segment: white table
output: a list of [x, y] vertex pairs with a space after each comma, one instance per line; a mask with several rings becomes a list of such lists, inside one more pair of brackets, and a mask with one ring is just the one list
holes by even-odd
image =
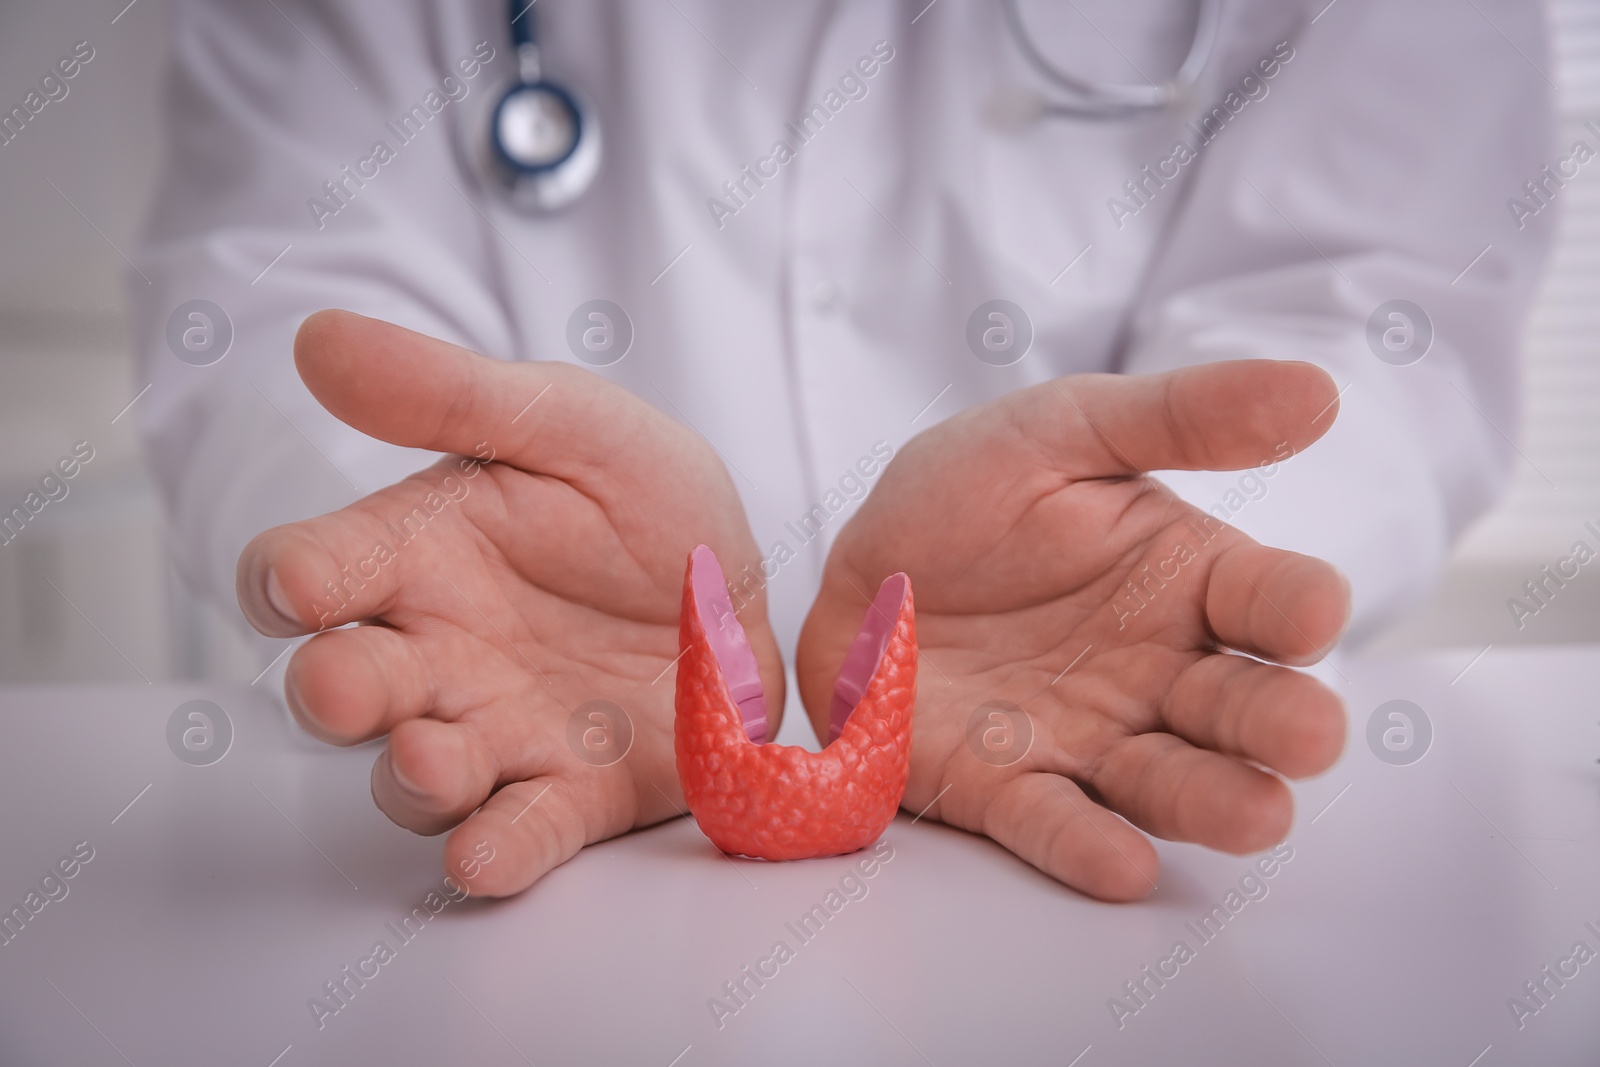
[[[1599, 953], [1600, 846], [1600, 715], [1594, 702], [1600, 649], [1494, 650], [1451, 683], [1477, 650], [1399, 661], [1347, 661], [1332, 678], [1351, 708], [1351, 745], [1332, 773], [1300, 787], [1292, 857], [1208, 944], [1189, 928], [1251, 869], [1252, 860], [1164, 844], [1161, 887], [1144, 905], [1099, 905], [1055, 884], [985, 840], [902, 815], [886, 834], [895, 856], [806, 943], [787, 928], [837, 885], [852, 859], [767, 864], [723, 858], [684, 820], [591, 848], [513, 901], [449, 903], [406, 943], [390, 928], [440, 886], [439, 843], [392, 827], [368, 799], [370, 749], [312, 750], [258, 689], [181, 687], [11, 688], [0, 692], [0, 910], [15, 906], [81, 840], [95, 853], [0, 951], [0, 1064], [354, 1064], [1056, 1064], [1588, 1064], [1600, 1062], [1600, 958], [1584, 966], [1519, 1028], [1506, 1002], [1583, 940]], [[224, 706], [236, 730], [228, 755], [208, 767], [184, 764], [167, 747], [166, 721], [180, 703], [201, 696]], [[1365, 741], [1367, 715], [1391, 697], [1416, 701], [1434, 724], [1431, 750], [1407, 767], [1381, 763]], [[321, 1027], [308, 1003], [382, 940], [395, 952]], [[794, 953], [719, 1029], [708, 1006], [782, 939]], [[1170, 953], [1181, 938], [1194, 954], [1119, 1027], [1108, 1001]]]

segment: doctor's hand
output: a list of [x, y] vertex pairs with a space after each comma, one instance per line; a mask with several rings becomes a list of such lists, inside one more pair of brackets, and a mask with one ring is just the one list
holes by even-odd
[[822, 591], [803, 628], [797, 659], [798, 684], [811, 719], [824, 737], [833, 678], [879, 581], [902, 569], [913, 581], [921, 657], [906, 810], [986, 835], [1058, 880], [1104, 900], [1138, 900], [1156, 888], [1159, 860], [1145, 833], [1243, 854], [1281, 841], [1292, 823], [1292, 797], [1279, 774], [1296, 779], [1326, 770], [1342, 750], [1345, 725], [1341, 701], [1317, 680], [1277, 664], [1315, 663], [1340, 635], [1348, 615], [1348, 586], [1332, 565], [1262, 545], [1181, 500], [1142, 472], [1167, 469], [1235, 470], [1255, 466], [1313, 443], [1332, 422], [1338, 396], [1330, 377], [1311, 364], [1249, 361], [1199, 366], [1148, 377], [1089, 375], [1047, 382], [964, 413], [916, 437], [898, 454], [830, 551]]
[[[713, 451], [696, 435], [617, 386], [570, 364], [499, 362], [389, 324], [331, 310], [307, 318], [294, 344], [298, 371], [318, 401], [351, 427], [395, 444], [459, 453], [337, 512], [265, 531], [251, 542], [238, 563], [238, 595], [245, 614], [259, 631], [278, 638], [324, 630], [297, 649], [288, 666], [286, 693], [292, 712], [311, 734], [338, 745], [389, 737], [371, 773], [374, 800], [393, 821], [423, 835], [455, 828], [445, 847], [446, 869], [475, 893], [501, 896], [521, 890], [592, 842], [671, 817], [683, 808], [673, 755], [673, 678], [685, 560], [695, 544], [706, 543], [734, 570], [760, 559], [734, 486]], [[774, 711], [783, 708], [784, 674], [762, 602], [743, 616]]]

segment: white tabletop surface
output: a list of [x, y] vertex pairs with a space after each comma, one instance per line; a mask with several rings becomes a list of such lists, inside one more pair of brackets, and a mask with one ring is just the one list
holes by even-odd
[[[6, 1065], [605, 1064], [1122, 1064], [1594, 1064], [1600, 1061], [1600, 957], [1578, 969], [1519, 1025], [1507, 1002], [1570, 956], [1577, 941], [1599, 952], [1600, 870], [1600, 649], [1493, 650], [1468, 666], [1476, 650], [1403, 660], [1347, 660], [1330, 676], [1351, 710], [1350, 745], [1334, 771], [1299, 787], [1292, 856], [1208, 943], [1189, 928], [1251, 870], [1252, 859], [1163, 844], [1160, 888], [1142, 905], [1096, 904], [1049, 880], [986, 840], [903, 815], [885, 833], [894, 856], [807, 942], [788, 928], [839, 884], [851, 858], [772, 864], [724, 858], [685, 820], [592, 847], [515, 900], [449, 903], [405, 943], [389, 928], [441, 886], [440, 843], [393, 827], [370, 803], [367, 774], [375, 749], [317, 750], [295, 735], [268, 695], [245, 687], [0, 688], [0, 911], [19, 906], [61, 859], [85, 841], [94, 853], [0, 950], [0, 1062]], [[177, 705], [201, 696], [223, 706], [235, 730], [227, 755], [209, 766], [188, 766], [167, 747], [166, 724]], [[1395, 767], [1374, 756], [1364, 729], [1373, 708], [1396, 697], [1416, 702], [1432, 721], [1432, 745], [1420, 762]], [[320, 1025], [309, 1003], [382, 940], [394, 957]], [[719, 1028], [709, 1005], [780, 941], [794, 952]], [[1140, 1005], [1123, 990], [1183, 940], [1193, 955]], [[1140, 1010], [1116, 1019], [1111, 997]]]

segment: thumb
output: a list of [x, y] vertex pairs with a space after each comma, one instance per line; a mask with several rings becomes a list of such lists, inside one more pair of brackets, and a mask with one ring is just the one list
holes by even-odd
[[1046, 382], [1015, 395], [1035, 442], [1065, 474], [1081, 479], [1128, 475], [1157, 470], [1236, 470], [1262, 464], [1284, 447], [1296, 453], [1324, 435], [1338, 413], [1339, 390], [1327, 372], [1311, 363], [1257, 359], [1202, 364], [1146, 376], [1087, 374]]
[[676, 424], [625, 390], [581, 368], [554, 362], [508, 362], [489, 358], [393, 324], [341, 310], [323, 310], [306, 318], [293, 344], [296, 368], [310, 391], [325, 408], [351, 427], [392, 444], [448, 452], [485, 456], [528, 470], [566, 478], [603, 465], [623, 441], [678, 432]]

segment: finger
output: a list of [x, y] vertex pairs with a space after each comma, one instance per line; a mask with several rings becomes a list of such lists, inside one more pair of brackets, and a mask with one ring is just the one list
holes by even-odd
[[499, 778], [499, 764], [466, 725], [419, 717], [399, 724], [391, 731], [386, 749], [373, 764], [370, 787], [375, 804], [396, 824], [421, 835], [436, 835], [458, 824], [488, 796]]
[[1169, 729], [1194, 745], [1257, 762], [1293, 779], [1321, 773], [1336, 761], [1343, 748], [1347, 723], [1341, 701], [1330, 689], [1306, 674], [1235, 655], [1218, 654], [1205, 657], [1181, 673], [1165, 699], [1160, 713]]
[[425, 717], [401, 722], [392, 729], [386, 750], [373, 765], [372, 794], [380, 809], [395, 823], [420, 834], [435, 834], [458, 824], [503, 784], [553, 772], [568, 762], [564, 743], [540, 727], [553, 721], [564, 725], [566, 717], [559, 708], [531, 709], [538, 697], [528, 694], [505, 701], [506, 706], [478, 709], [451, 723]]
[[1331, 376], [1311, 363], [1268, 360], [1239, 360], [1199, 365], [1148, 376], [1084, 374], [1030, 388], [1021, 402], [1038, 406], [1037, 418], [1027, 418], [1057, 466], [1075, 478], [1107, 477], [1159, 470], [1236, 470], [1283, 458], [1313, 443], [1330, 427], [1337, 411], [1338, 393]]
[[527, 469], [570, 479], [609, 462], [622, 445], [682, 431], [675, 423], [623, 389], [583, 369], [556, 362], [510, 362], [489, 358], [392, 324], [345, 311], [324, 310], [307, 317], [295, 338], [295, 366], [311, 392], [331, 413], [354, 428], [394, 444], [497, 459]]
[[550, 870], [571, 858], [587, 844], [625, 831], [631, 822], [601, 798], [565, 780], [548, 778], [517, 782], [497, 791], [481, 809], [453, 832], [445, 845], [446, 870], [464, 882], [472, 893], [495, 897], [511, 895], [526, 889]]
[[1069, 779], [1043, 772], [1024, 772], [1001, 788], [983, 812], [982, 831], [1010, 851], [1047, 874], [1091, 896], [1107, 901], [1130, 901], [1142, 899], [1155, 889], [1160, 862], [1151, 843], [1133, 827], [1089, 798]]
[[1239, 539], [1224, 549], [1210, 568], [1205, 602], [1207, 623], [1220, 642], [1263, 658], [1304, 666], [1319, 661], [1341, 636], [1349, 618], [1351, 588], [1335, 567], [1314, 557], [1264, 546], [1248, 539]]
[[1095, 766], [1090, 782], [1108, 806], [1148, 832], [1165, 839], [1192, 842], [1240, 855], [1261, 850], [1284, 839], [1292, 821], [1293, 803], [1289, 788], [1279, 778], [1230, 757], [1196, 748], [1173, 734], [1154, 732], [1136, 735], [1113, 746]]
[[270, 529], [254, 537], [241, 554], [236, 573], [236, 593], [243, 612], [254, 628], [269, 636], [288, 637], [379, 616], [391, 608], [415, 553], [404, 551], [407, 538], [415, 537], [431, 525], [459, 521], [459, 515], [436, 505], [448, 497], [460, 500], [467, 481], [445, 482], [454, 461], [446, 461], [335, 512]]
[[293, 715], [310, 734], [332, 744], [353, 745], [386, 734], [399, 723], [424, 714], [437, 701], [436, 681], [425, 659], [419, 654], [417, 640], [385, 626], [366, 626], [318, 634], [295, 651], [288, 664], [285, 683], [286, 700]]

